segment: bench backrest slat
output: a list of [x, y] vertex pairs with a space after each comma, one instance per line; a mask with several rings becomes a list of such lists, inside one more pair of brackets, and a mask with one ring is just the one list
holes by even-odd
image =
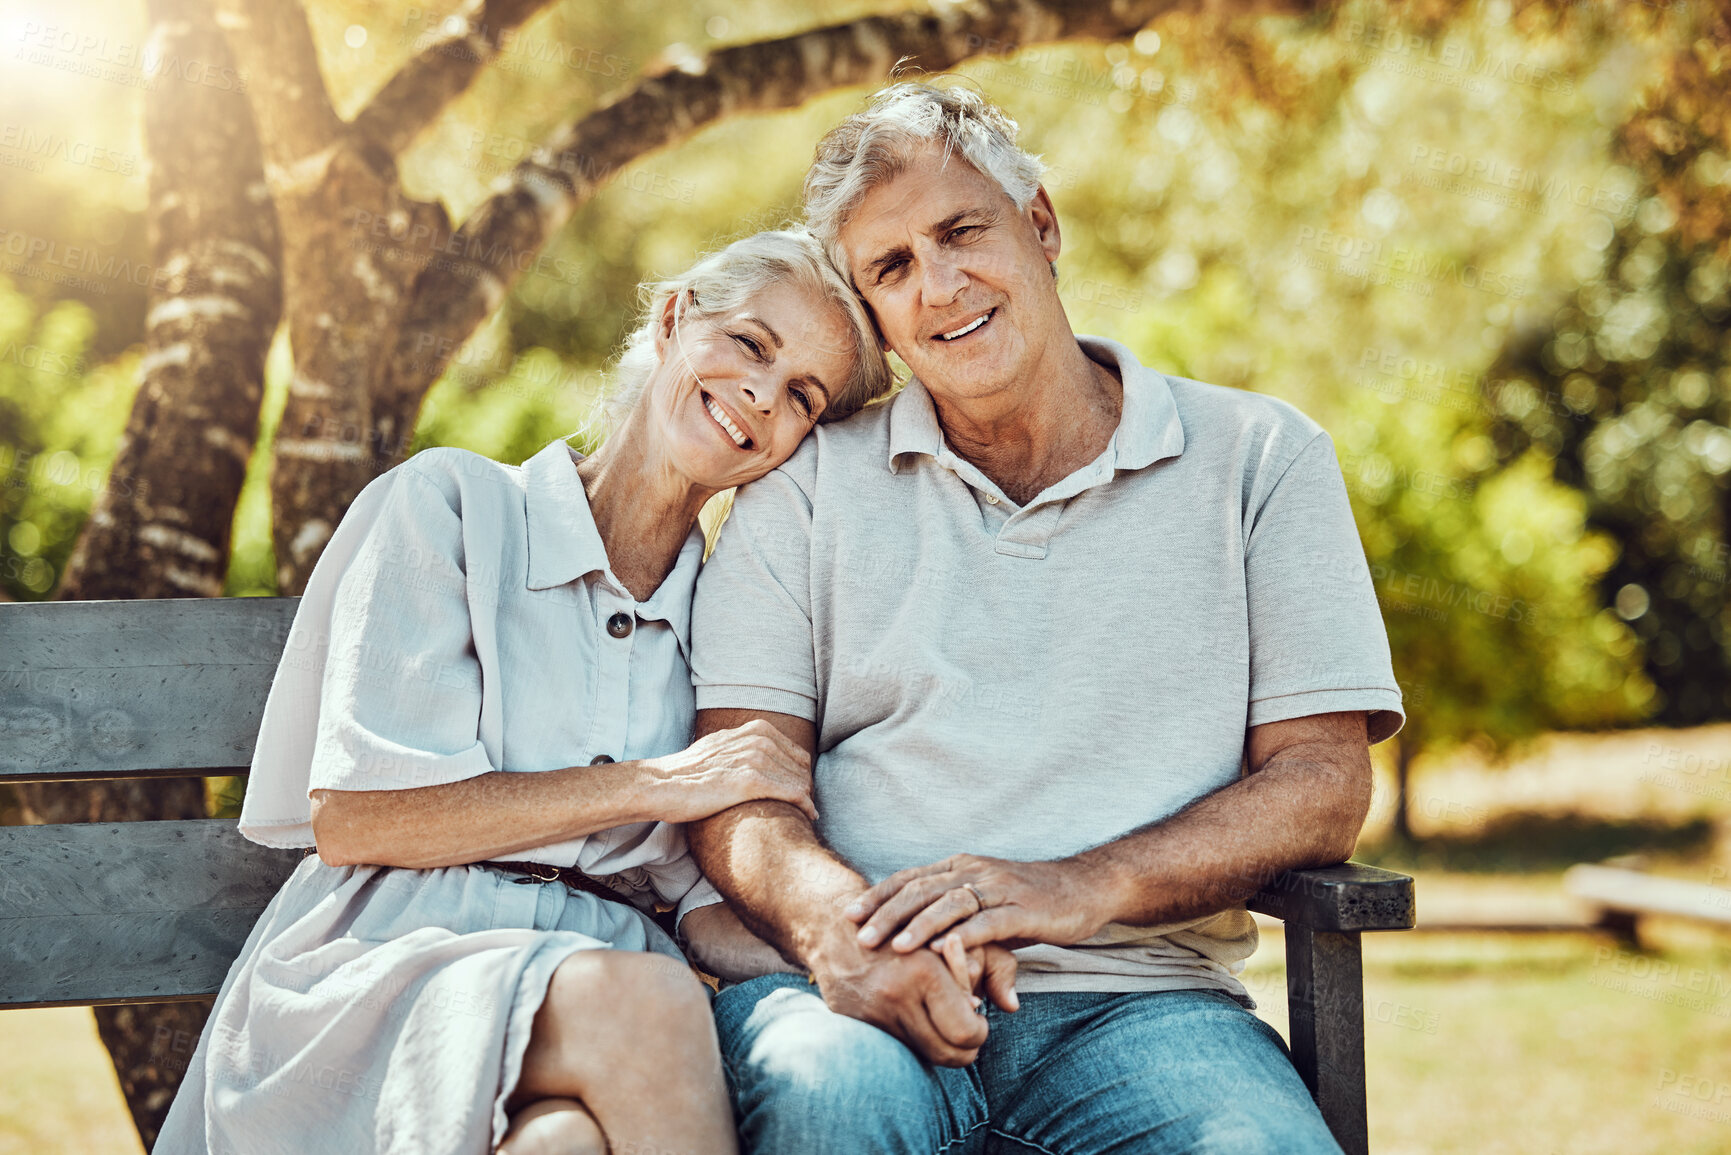
[[0, 782], [147, 777], [176, 772], [243, 772], [250, 761], [263, 706], [289, 631], [298, 598], [245, 598], [42, 603], [0, 606]]
[[201, 820], [0, 827], [0, 1008], [172, 1000], [215, 994], [258, 917], [303, 856], [299, 850], [272, 850], [244, 840], [231, 820]]

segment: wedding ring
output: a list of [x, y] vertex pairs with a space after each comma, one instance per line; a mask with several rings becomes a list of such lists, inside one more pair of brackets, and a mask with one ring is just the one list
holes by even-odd
[[979, 910], [982, 911], [988, 907], [981, 894], [975, 885], [970, 882], [960, 884], [960, 888], [968, 891], [975, 899]]

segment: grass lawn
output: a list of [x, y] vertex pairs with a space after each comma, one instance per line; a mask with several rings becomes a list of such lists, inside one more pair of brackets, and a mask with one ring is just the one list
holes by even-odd
[[53, 1009], [0, 1011], [0, 1155], [129, 1155], [144, 1151], [126, 1109], [116, 1076], [97, 1035], [93, 1014], [88, 1008], [57, 1008]]
[[[1710, 938], [1682, 926], [1654, 930], [1662, 949], [1636, 955], [1589, 936], [1553, 936], [1381, 934], [1365, 936], [1366, 1059], [1371, 1148], [1380, 1155], [1722, 1155], [1731, 1149], [1731, 937]], [[1278, 930], [1268, 934], [1245, 976], [1267, 1021], [1286, 1033], [1283, 958]], [[1420, 895], [1427, 885], [1448, 880], [1420, 878]]]

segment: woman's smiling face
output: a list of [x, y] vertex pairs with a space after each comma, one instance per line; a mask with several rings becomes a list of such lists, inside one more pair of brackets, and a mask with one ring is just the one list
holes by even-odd
[[835, 305], [778, 281], [758, 291], [739, 308], [716, 315], [694, 318], [689, 295], [671, 297], [658, 319], [655, 340], [659, 363], [646, 389], [650, 418], [667, 457], [678, 471], [700, 487], [717, 491], [754, 481], [786, 461], [854, 371], [854, 345], [848, 320]]

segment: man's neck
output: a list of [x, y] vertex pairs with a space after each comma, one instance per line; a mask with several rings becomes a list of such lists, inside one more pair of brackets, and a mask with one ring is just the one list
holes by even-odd
[[1098, 457], [1110, 440], [1122, 415], [1123, 388], [1117, 372], [1091, 360], [1072, 336], [1066, 336], [1047, 365], [1043, 363], [1020, 388], [980, 400], [950, 398], [930, 390], [944, 439], [954, 452], [977, 467], [1017, 505], [1025, 504], [1045, 489]]

